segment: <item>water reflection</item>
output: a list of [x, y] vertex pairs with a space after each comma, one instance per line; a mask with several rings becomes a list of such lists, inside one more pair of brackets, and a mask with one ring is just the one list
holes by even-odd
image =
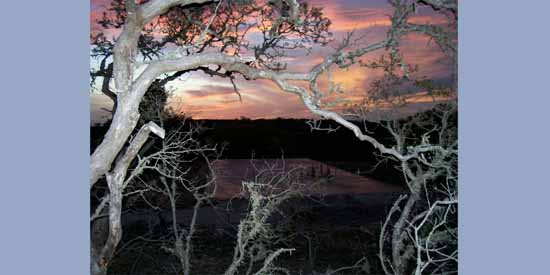
[[336, 167], [317, 161], [309, 159], [263, 159], [259, 160], [241, 159], [227, 159], [214, 162], [213, 166], [217, 179], [217, 187], [215, 197], [220, 199], [224, 199], [238, 197], [244, 197], [247, 195], [242, 193], [242, 181], [254, 181], [261, 177], [279, 176], [283, 174], [291, 174], [294, 180], [303, 184], [312, 186], [308, 189], [308, 193], [319, 195], [352, 194], [361, 194], [383, 192], [398, 192], [403, 190], [402, 188], [370, 178], [345, 171]]

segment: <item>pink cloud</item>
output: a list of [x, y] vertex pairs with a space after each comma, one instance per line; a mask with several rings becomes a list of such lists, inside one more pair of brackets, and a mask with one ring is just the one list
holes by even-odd
[[[308, 117], [312, 116], [303, 105], [297, 96], [283, 92], [270, 81], [245, 81], [240, 78], [237, 82], [242, 98], [242, 103], [227, 79], [211, 78], [196, 73], [190, 76], [202, 82], [196, 85], [192, 85], [175, 82], [173, 86], [177, 91], [178, 100], [174, 100], [171, 104], [198, 118], [237, 118], [241, 116], [246, 116], [251, 118]], [[337, 38], [341, 38], [345, 32], [355, 29], [360, 34], [364, 34], [366, 42], [370, 43], [382, 40], [390, 24], [388, 16], [391, 12], [390, 7], [383, 1], [375, 1], [372, 5], [370, 1], [352, 0], [312, 0], [310, 4], [323, 7], [326, 14], [333, 22], [331, 28]], [[422, 74], [429, 77], [438, 78], [448, 77], [452, 69], [449, 64], [444, 62], [445, 58], [434, 43], [430, 44], [427, 38], [417, 35], [409, 35], [403, 40], [402, 49], [406, 61], [420, 66]], [[336, 82], [341, 83], [347, 97], [353, 100], [359, 100], [374, 79], [381, 76], [380, 72], [354, 66], [346, 70], [335, 70], [333, 75]], [[298, 52], [295, 57], [287, 58], [289, 71], [304, 72], [323, 61], [323, 57], [335, 50], [327, 46], [326, 48], [315, 48], [309, 57]], [[91, 23], [91, 31], [99, 30], [100, 26], [94, 22], [102, 16], [103, 11], [110, 1], [106, 0], [92, 0], [90, 17]], [[445, 19], [424, 11], [410, 19], [414, 23], [424, 23], [441, 24]], [[365, 55], [364, 60], [371, 60], [377, 58], [382, 51]], [[322, 89], [328, 89], [329, 83], [325, 78], [320, 84]], [[117, 31], [108, 31], [109, 37], [117, 35]], [[426, 104], [418, 102], [419, 106]]]

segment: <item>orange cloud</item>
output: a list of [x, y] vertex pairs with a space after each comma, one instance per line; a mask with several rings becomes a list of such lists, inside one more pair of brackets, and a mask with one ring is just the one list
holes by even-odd
[[[236, 118], [243, 116], [254, 118], [298, 117], [312, 117], [311, 113], [304, 107], [298, 96], [282, 91], [270, 81], [261, 80], [255, 81], [236, 80], [237, 85], [242, 96], [242, 103], [228, 79], [212, 78], [200, 73], [193, 73], [185, 76], [183, 80], [174, 81], [168, 85], [170, 89], [175, 91], [175, 97], [171, 100], [170, 105], [197, 118], [225, 119]], [[371, 1], [355, 0], [311, 0], [312, 5], [324, 7], [325, 15], [332, 20], [331, 29], [338, 40], [344, 33], [354, 29], [365, 36], [364, 42], [373, 43], [382, 40], [390, 23], [388, 16], [392, 9], [382, 0]], [[406, 62], [419, 65], [420, 69], [419, 76], [434, 78], [447, 78], [453, 69], [435, 44], [425, 37], [411, 33], [404, 38], [401, 47]], [[334, 82], [341, 84], [346, 98], [352, 101], [360, 101], [372, 82], [382, 75], [380, 71], [367, 69], [355, 65], [345, 70], [336, 69], [332, 74]], [[330, 47], [321, 48], [317, 47], [307, 56], [299, 51], [283, 61], [288, 62], [288, 71], [303, 72], [310, 70], [314, 65], [321, 63], [326, 55], [335, 51]], [[424, 23], [441, 24], [446, 19], [424, 11], [410, 18], [412, 23]], [[90, 18], [92, 22], [92, 31], [99, 26], [93, 22], [100, 17], [109, 0], [93, 0]], [[426, 107], [429, 103], [425, 97], [411, 98], [412, 109]], [[326, 92], [330, 85], [325, 74], [318, 85]], [[378, 58], [383, 51], [381, 50], [367, 55], [362, 59], [371, 60]], [[106, 102], [95, 100], [92, 108], [106, 107]], [[109, 35], [116, 35], [112, 30]]]

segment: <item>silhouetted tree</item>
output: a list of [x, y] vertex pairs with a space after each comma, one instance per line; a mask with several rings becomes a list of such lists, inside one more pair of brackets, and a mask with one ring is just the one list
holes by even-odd
[[[234, 1], [186, 0], [165, 1], [155, 0], [149, 1], [115, 0], [99, 22], [104, 28], [117, 30], [118, 36], [113, 42], [102, 32], [92, 33], [92, 57], [100, 60], [99, 68], [91, 73], [92, 79], [102, 78], [101, 91], [114, 101], [113, 116], [110, 126], [102, 141], [92, 154], [90, 166], [90, 189], [105, 175], [109, 190], [104, 205], [108, 203], [109, 234], [103, 244], [92, 245], [92, 273], [104, 274], [122, 235], [121, 219], [122, 197], [129, 167], [152, 132], [161, 138], [165, 138], [165, 131], [153, 121], [145, 122], [129, 141], [128, 139], [144, 114], [140, 112], [140, 104], [150, 90], [154, 103], [158, 98], [153, 95], [161, 85], [151, 90], [151, 85], [159, 81], [165, 83], [191, 71], [202, 71], [209, 74], [228, 78], [232, 82], [235, 74], [224, 67], [233, 63], [256, 69], [279, 70], [285, 67], [280, 60], [288, 50], [308, 47], [306, 42], [324, 43], [330, 35], [327, 31], [330, 21], [323, 17], [319, 9], [289, 1], [290, 8], [283, 11], [260, 4], [261, 1], [246, 0]], [[245, 38], [246, 33], [253, 28], [259, 30], [264, 38], [258, 45], [252, 45]], [[170, 75], [158, 80], [164, 73]], [[150, 111], [144, 106], [141, 111]], [[162, 38], [154, 37], [160, 33]]]
[[[152, 0], [147, 1], [115, 0], [100, 23], [106, 28], [120, 29], [115, 43], [101, 33], [92, 34], [93, 47], [92, 55], [100, 60], [99, 70], [92, 72], [92, 77], [103, 77], [101, 91], [116, 102], [111, 125], [101, 143], [92, 154], [90, 166], [90, 189], [101, 177], [106, 176], [108, 187], [108, 204], [109, 234], [103, 245], [92, 247], [92, 270], [94, 274], [104, 274], [121, 237], [122, 231], [120, 222], [123, 192], [129, 167], [152, 131], [161, 138], [165, 138], [165, 130], [152, 121], [144, 123], [134, 136], [129, 140], [142, 115], [139, 106], [155, 81], [167, 74], [161, 81], [169, 80], [187, 72], [199, 71], [233, 80], [238, 74], [247, 79], [263, 79], [271, 81], [283, 91], [298, 96], [309, 111], [324, 119], [329, 119], [352, 131], [359, 140], [372, 144], [380, 155], [398, 160], [409, 185], [409, 196], [391, 232], [391, 257], [387, 258], [384, 248], [386, 230], [381, 231], [380, 256], [385, 273], [402, 274], [412, 271], [417, 274], [453, 272], [457, 260], [456, 245], [443, 251], [439, 245], [452, 244], [456, 234], [447, 221], [456, 208], [456, 149], [455, 128], [448, 123], [456, 99], [453, 95], [445, 96], [446, 108], [439, 113], [440, 123], [433, 124], [421, 116], [403, 124], [399, 122], [388, 124], [387, 130], [395, 137], [393, 142], [385, 143], [372, 136], [368, 129], [363, 129], [350, 121], [358, 118], [369, 120], [374, 113], [390, 118], [409, 103], [409, 97], [398, 89], [402, 84], [411, 80], [415, 67], [405, 63], [400, 47], [402, 37], [413, 33], [430, 37], [456, 63], [456, 1], [438, 1], [388, 0], [393, 8], [390, 27], [385, 38], [365, 46], [350, 33], [331, 54], [326, 55], [323, 61], [304, 72], [288, 72], [284, 60], [290, 50], [310, 48], [312, 43], [325, 44], [330, 41], [329, 20], [323, 16], [321, 9], [310, 7], [303, 1], [291, 0], [269, 0], [270, 6], [259, 0]], [[383, 70], [385, 75], [372, 86], [361, 105], [352, 107], [352, 115], [333, 109], [344, 100], [341, 87], [332, 80], [331, 72], [336, 69], [344, 69], [354, 65]], [[446, 28], [430, 24], [416, 24], [409, 20], [419, 5], [424, 5], [449, 16], [450, 26]], [[449, 187], [435, 197], [421, 195], [424, 189], [437, 189], [426, 182], [442, 183]], [[379, 60], [370, 62], [361, 59], [367, 54], [378, 50], [385, 52]], [[248, 40], [246, 33], [253, 29], [259, 31], [262, 39], [258, 43]], [[319, 84], [321, 77], [326, 75], [331, 83], [329, 90], [323, 90]], [[410, 129], [415, 127], [426, 132], [410, 140]], [[322, 130], [334, 131], [312, 122], [312, 127]], [[397, 201], [387, 223], [392, 222], [391, 216], [403, 198]], [[271, 267], [270, 255], [265, 262]]]

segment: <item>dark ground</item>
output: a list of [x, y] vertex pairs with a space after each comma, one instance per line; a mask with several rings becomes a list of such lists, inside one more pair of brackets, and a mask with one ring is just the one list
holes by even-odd
[[[370, 274], [376, 274], [380, 267], [376, 256], [381, 223], [398, 193], [374, 193], [370, 194], [347, 194], [324, 197], [321, 204], [306, 200], [292, 201], [292, 211], [288, 212], [286, 218], [272, 221], [273, 229], [281, 228], [278, 233], [288, 237], [288, 242], [283, 246], [297, 249], [290, 255], [283, 255], [276, 261], [277, 265], [290, 269], [293, 274], [312, 274], [353, 264], [364, 256], [369, 256]], [[311, 131], [305, 120], [284, 119], [268, 120], [243, 120], [194, 121], [206, 128], [199, 138], [211, 144], [227, 144], [221, 158], [233, 159], [238, 158], [308, 158], [334, 166], [346, 171], [370, 177], [394, 185], [403, 186], [402, 178], [392, 163], [384, 162], [377, 166], [379, 161], [372, 153], [373, 148], [369, 144], [358, 141], [349, 130], [343, 129], [331, 133]], [[169, 209], [152, 211], [142, 203], [135, 203], [123, 214], [124, 234], [116, 256], [110, 267], [109, 274], [176, 274], [179, 270], [177, 259], [161, 248], [170, 234], [169, 230], [171, 221]], [[192, 274], [220, 274], [227, 268], [231, 260], [235, 243], [236, 224], [246, 209], [248, 201], [241, 199], [233, 202], [234, 208], [229, 213], [223, 209], [227, 201], [219, 200], [212, 201], [210, 206], [203, 206], [199, 215], [203, 216], [193, 242]], [[178, 220], [185, 229], [190, 218], [192, 201], [187, 200], [179, 204]], [[108, 125], [92, 127], [91, 150], [99, 143]], [[380, 127], [372, 126], [380, 140], [387, 138]], [[229, 223], [220, 222], [219, 216], [233, 216]], [[360, 270], [351, 270], [348, 274], [366, 274]], [[171, 121], [164, 125], [179, 125], [180, 121]], [[279, 226], [281, 221], [285, 221], [285, 226]], [[216, 208], [218, 215], [213, 214]]]
[[[294, 274], [313, 274], [313, 271], [322, 272], [344, 266], [350, 266], [367, 254], [373, 256], [368, 259], [371, 271], [378, 270], [379, 263], [376, 257], [380, 224], [398, 193], [363, 194], [359, 195], [340, 195], [322, 198], [322, 205], [309, 199], [291, 201], [292, 209], [286, 217], [272, 222], [272, 228], [276, 229], [284, 221], [284, 226], [280, 234], [289, 237], [286, 246], [297, 249], [290, 255], [284, 255], [277, 260], [277, 265], [288, 268]], [[166, 211], [161, 214], [164, 224], [155, 223], [154, 234], [148, 234], [146, 229], [150, 227], [144, 218], [136, 219], [137, 215], [154, 217], [159, 214], [149, 212], [127, 214], [125, 218], [125, 235], [118, 255], [110, 270], [110, 274], [176, 274], [178, 267], [176, 258], [161, 249], [163, 236], [169, 236], [170, 212]], [[239, 219], [233, 218], [231, 224], [225, 223], [223, 218], [215, 224], [199, 224], [194, 240], [192, 267], [193, 274], [222, 274], [231, 262], [234, 248], [236, 228]], [[243, 200], [233, 202], [234, 209], [230, 215], [237, 216], [245, 211], [247, 202]], [[215, 202], [217, 211], [224, 216], [225, 201]], [[183, 215], [178, 218], [183, 227], [189, 222], [190, 215]], [[205, 206], [202, 214], [209, 215], [212, 206]], [[346, 274], [361, 274], [359, 269]], [[135, 239], [141, 236], [155, 241]], [[217, 220], [214, 216], [209, 220]], [[135, 220], [132, 224], [128, 220]]]

